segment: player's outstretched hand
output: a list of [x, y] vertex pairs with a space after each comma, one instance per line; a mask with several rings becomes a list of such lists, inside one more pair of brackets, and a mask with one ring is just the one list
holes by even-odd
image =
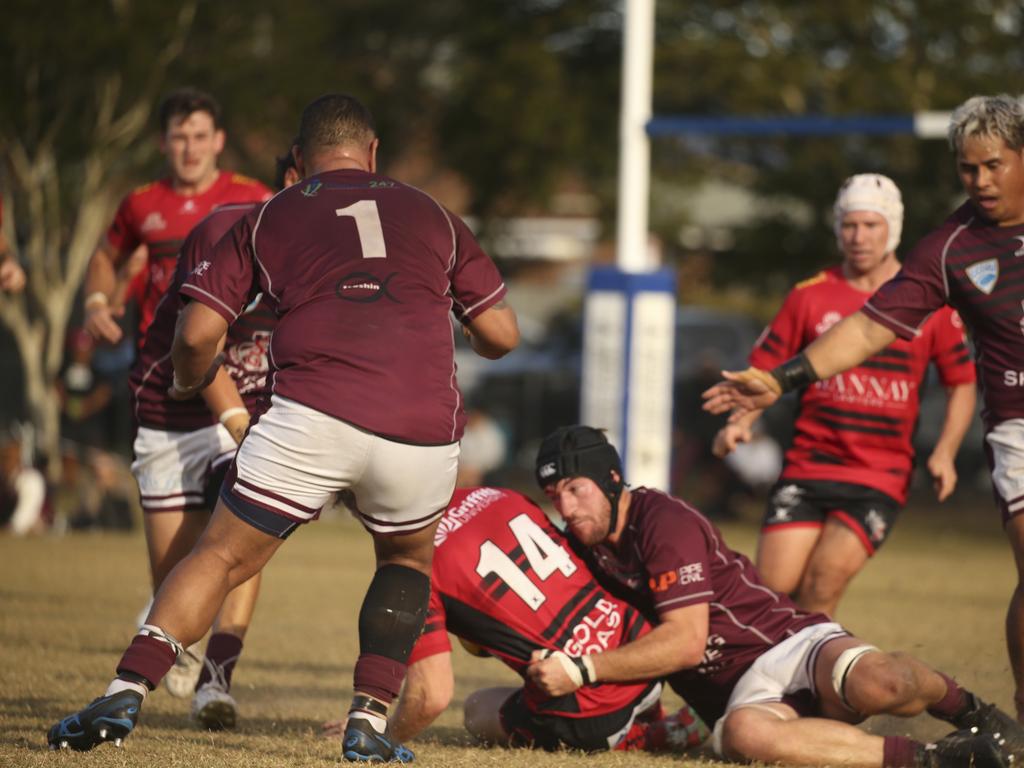
[[123, 331], [117, 323], [115, 318], [121, 317], [124, 313], [124, 307], [113, 308], [104, 303], [97, 303], [86, 308], [84, 327], [96, 340], [112, 344], [118, 343], [123, 336]]
[[716, 434], [713, 442], [712, 451], [717, 458], [724, 458], [733, 452], [739, 443], [749, 443], [752, 438], [752, 431], [749, 426], [740, 424], [728, 424]]
[[769, 407], [777, 401], [781, 394], [781, 389], [775, 378], [768, 372], [751, 366], [742, 372], [722, 371], [725, 380], [707, 389], [702, 395], [705, 401], [703, 406], [704, 410], [716, 414], [732, 411], [730, 422], [736, 421], [744, 414], [750, 411]]
[[944, 502], [955, 490], [958, 478], [953, 457], [943, 452], [936, 451], [931, 454], [927, 462], [927, 469], [932, 478], [938, 502]]
[[324, 738], [338, 738], [342, 737], [347, 726], [348, 719], [346, 718], [324, 722], [321, 727], [320, 737]]
[[26, 276], [24, 271], [20, 265], [11, 257], [0, 259], [0, 290], [11, 293], [18, 293], [24, 289], [26, 282]]

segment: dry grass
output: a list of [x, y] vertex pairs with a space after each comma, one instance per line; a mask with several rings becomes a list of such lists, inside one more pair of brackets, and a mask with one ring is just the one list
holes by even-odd
[[[372, 569], [369, 537], [351, 520], [333, 520], [311, 525], [291, 538], [268, 569], [257, 615], [236, 674], [234, 691], [242, 711], [237, 732], [213, 735], [196, 730], [187, 719], [187, 703], [159, 690], [147, 703], [140, 727], [121, 751], [106, 744], [88, 754], [48, 752], [44, 731], [58, 717], [75, 710], [103, 691], [116, 661], [134, 631], [133, 619], [149, 595], [142, 537], [101, 534], [27, 540], [0, 539], [0, 766], [151, 766], [191, 768], [233, 766], [337, 766], [339, 744], [317, 737], [320, 722], [340, 715], [349, 698], [357, 644], [355, 618]], [[884, 648], [907, 650], [948, 671], [990, 699], [1009, 705], [1012, 689], [1002, 638], [1005, 605], [1014, 580], [1010, 553], [1001, 536], [991, 503], [983, 500], [957, 520], [948, 516], [934, 520], [924, 508], [899, 525], [892, 541], [856, 583], [839, 617], [850, 629]], [[438, 767], [487, 766], [528, 760], [533, 767], [584, 765], [579, 753], [527, 754], [473, 747], [461, 729], [461, 701], [477, 687], [515, 683], [516, 677], [495, 662], [476, 659], [455, 651], [457, 679], [456, 701], [425, 736], [412, 744], [421, 763]], [[909, 722], [878, 718], [868, 725], [874, 730], [932, 736], [945, 730], [925, 718]], [[610, 754], [586, 757], [586, 765], [603, 768], [670, 761], [674, 765], [690, 763], [679, 758]], [[750, 552], [755, 538], [753, 525], [725, 526], [726, 537], [738, 550]]]

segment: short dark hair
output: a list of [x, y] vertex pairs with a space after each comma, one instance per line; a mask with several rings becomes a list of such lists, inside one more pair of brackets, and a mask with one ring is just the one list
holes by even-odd
[[373, 117], [370, 112], [362, 103], [352, 96], [335, 93], [322, 96], [307, 105], [301, 114], [299, 133], [297, 141], [303, 154], [307, 156], [325, 148], [352, 143], [367, 143], [376, 136]]
[[285, 185], [285, 175], [288, 170], [297, 168], [291, 147], [298, 143], [297, 136], [292, 142], [287, 151], [282, 155], [275, 158], [274, 189], [279, 190], [284, 189]]
[[210, 94], [191, 87], [184, 87], [172, 91], [165, 96], [159, 107], [159, 117], [161, 133], [166, 132], [172, 119], [177, 117], [186, 118], [195, 112], [206, 112], [212, 117], [215, 128], [219, 129], [221, 125], [221, 109], [219, 104]]

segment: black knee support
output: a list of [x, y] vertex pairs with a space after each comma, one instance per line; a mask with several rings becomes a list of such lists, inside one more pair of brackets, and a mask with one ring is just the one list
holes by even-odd
[[405, 566], [388, 564], [377, 570], [364, 599], [359, 616], [359, 636], [361, 653], [379, 655], [405, 664], [413, 647], [421, 632], [426, 614], [430, 592], [430, 579], [419, 571]]

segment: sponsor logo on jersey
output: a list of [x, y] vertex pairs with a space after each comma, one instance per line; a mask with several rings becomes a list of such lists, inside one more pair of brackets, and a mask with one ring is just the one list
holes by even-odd
[[878, 375], [861, 372], [846, 372], [813, 384], [817, 389], [828, 393], [835, 400], [866, 405], [901, 405], [909, 401], [918, 384], [903, 377]]
[[999, 274], [999, 266], [997, 258], [990, 258], [971, 265], [966, 269], [967, 276], [973, 285], [979, 290], [986, 294], [991, 294], [997, 282]]
[[1024, 255], [1024, 236], [1015, 236], [1015, 238], [1021, 242], [1021, 247], [1014, 252], [1014, 256], [1019, 257]]
[[502, 491], [492, 488], [480, 488], [469, 493], [458, 506], [447, 510], [442, 518], [434, 535], [434, 546], [441, 546], [449, 536], [493, 503], [505, 495]]
[[720, 660], [722, 659], [723, 655], [722, 647], [726, 645], [726, 640], [722, 635], [715, 633], [710, 633], [707, 639], [704, 653], [701, 661], [696, 669], [699, 674], [705, 675], [713, 673], [721, 668]]
[[212, 265], [211, 261], [205, 260], [201, 260], [192, 271], [191, 275], [198, 276], [202, 276]]
[[773, 506], [789, 509], [799, 504], [802, 499], [803, 489], [799, 486], [795, 484], [789, 484], [781, 487], [773, 496], [772, 501]]
[[820, 321], [815, 326], [815, 330], [818, 335], [822, 335], [842, 319], [842, 315], [838, 312], [833, 310], [825, 313]]
[[340, 299], [359, 303], [368, 303], [377, 301], [385, 297], [394, 302], [399, 303], [397, 299], [388, 292], [388, 283], [399, 273], [395, 272], [382, 280], [367, 272], [355, 272], [341, 278], [336, 285], [336, 294]]
[[308, 198], [316, 197], [322, 186], [322, 182], [315, 180], [308, 183], [301, 191], [302, 195]]
[[186, 213], [191, 213], [196, 210], [196, 206], [195, 202], [191, 199], [187, 199], [182, 206], [181, 212]]
[[146, 216], [141, 225], [140, 230], [143, 232], [147, 232], [166, 229], [167, 225], [166, 221], [158, 211], [153, 211]]

